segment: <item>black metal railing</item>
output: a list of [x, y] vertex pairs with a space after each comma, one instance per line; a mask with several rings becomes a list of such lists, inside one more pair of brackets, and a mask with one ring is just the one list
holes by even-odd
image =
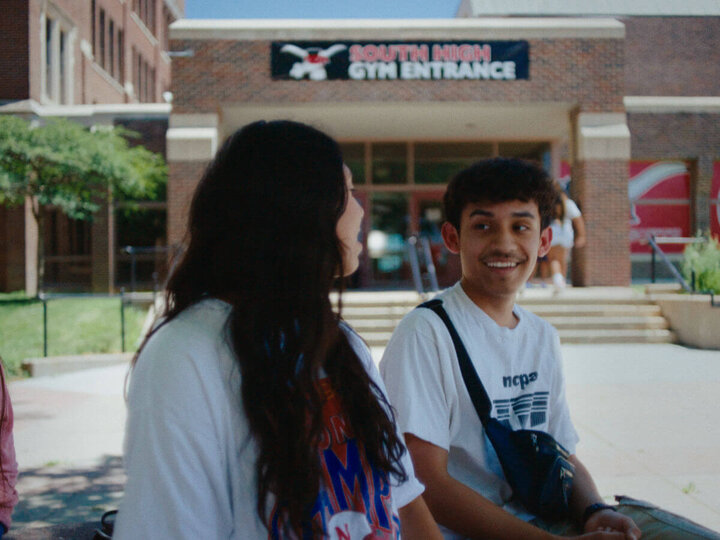
[[438, 291], [439, 287], [436, 270], [432, 257], [429, 239], [424, 236], [420, 236], [413, 235], [408, 238], [406, 244], [415, 288], [419, 294]]
[[706, 294], [710, 296], [710, 302], [713, 307], [720, 307], [720, 303], [716, 304], [714, 298], [714, 293], [711, 291], [700, 291], [696, 290], [696, 276], [695, 271], [691, 271], [690, 283], [688, 283], [677, 268], [661, 248], [660, 245], [684, 245], [700, 243], [706, 243], [707, 239], [700, 237], [657, 237], [653, 235], [646, 240], [651, 247], [651, 283], [656, 283], [656, 266], [658, 257], [685, 291], [690, 293], [701, 294]]

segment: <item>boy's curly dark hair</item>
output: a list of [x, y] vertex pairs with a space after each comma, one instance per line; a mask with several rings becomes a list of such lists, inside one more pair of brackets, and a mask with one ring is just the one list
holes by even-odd
[[479, 161], [459, 173], [450, 181], [443, 199], [446, 220], [459, 231], [462, 212], [467, 204], [483, 201], [495, 203], [513, 200], [537, 202], [542, 230], [549, 225], [553, 217], [553, 205], [558, 193], [555, 183], [541, 165], [535, 162], [514, 158], [497, 157]]

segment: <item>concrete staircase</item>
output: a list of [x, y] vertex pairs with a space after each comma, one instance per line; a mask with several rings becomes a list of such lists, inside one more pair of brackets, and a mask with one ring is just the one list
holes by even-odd
[[[533, 288], [524, 290], [518, 299], [518, 304], [545, 319], [556, 327], [564, 344], [613, 343], [671, 343], [677, 340], [662, 314], [660, 308], [643, 294], [630, 288], [610, 287], [593, 287], [589, 288], [570, 288], [555, 296], [551, 288]], [[343, 316], [372, 347], [384, 347], [397, 323], [407, 312], [423, 300], [417, 293], [410, 291], [391, 291], [387, 292], [348, 292], [343, 295]]]

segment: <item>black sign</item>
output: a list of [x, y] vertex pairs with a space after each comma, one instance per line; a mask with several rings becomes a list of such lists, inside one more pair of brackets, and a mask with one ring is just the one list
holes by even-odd
[[458, 41], [424, 42], [338, 42], [296, 41], [296, 42], [272, 42], [271, 61], [272, 78], [279, 80], [426, 80], [506, 80], [529, 79], [529, 45], [527, 41], [488, 41], [480, 42]]

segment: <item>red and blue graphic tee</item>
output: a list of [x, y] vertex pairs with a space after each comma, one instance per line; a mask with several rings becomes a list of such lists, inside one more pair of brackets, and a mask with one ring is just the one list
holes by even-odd
[[368, 461], [363, 444], [355, 438], [346, 415], [342, 409], [341, 401], [330, 385], [329, 379], [319, 380], [326, 397], [323, 414], [325, 428], [319, 448], [320, 459], [323, 479], [317, 499], [308, 516], [308, 521], [301, 532], [290, 531], [280, 523], [277, 505], [270, 516], [269, 538], [276, 539], [302, 538], [307, 539], [313, 538], [313, 526], [323, 532], [323, 537], [335, 540], [396, 540], [400, 538], [399, 518], [393, 511], [390, 482], [386, 474], [375, 469]]

